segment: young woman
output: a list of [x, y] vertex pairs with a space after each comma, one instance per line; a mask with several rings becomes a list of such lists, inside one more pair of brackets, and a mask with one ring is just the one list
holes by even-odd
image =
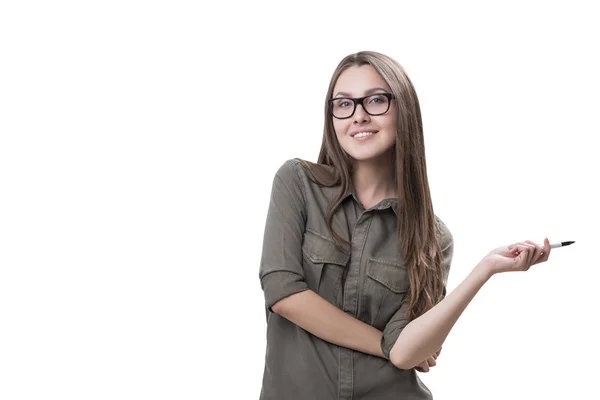
[[333, 74], [326, 97], [324, 136], [317, 164], [295, 159], [285, 162], [275, 175], [266, 225], [259, 276], [266, 301], [267, 325], [267, 347], [261, 399], [296, 399], [300, 400], [329, 399], [375, 400], [394, 399], [431, 399], [432, 395], [417, 376], [416, 371], [426, 371], [433, 366], [444, 341], [458, 318], [485, 282], [496, 273], [527, 270], [530, 266], [548, 260], [551, 246], [546, 238], [542, 248], [529, 241], [497, 248], [481, 260], [463, 282], [446, 296], [445, 289], [453, 252], [453, 238], [447, 227], [434, 213], [428, 184], [420, 108], [415, 89], [402, 67], [392, 59], [376, 52], [358, 52], [343, 59]]

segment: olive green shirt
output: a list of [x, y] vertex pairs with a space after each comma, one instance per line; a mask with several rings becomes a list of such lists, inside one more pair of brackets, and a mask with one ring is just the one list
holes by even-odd
[[[266, 302], [267, 326], [267, 344], [264, 373], [260, 399], [265, 400], [347, 400], [432, 399], [431, 393], [421, 381], [414, 369], [400, 370], [388, 360], [391, 348], [407, 323], [404, 299], [409, 290], [409, 279], [399, 243], [397, 231], [396, 199], [385, 199], [369, 209], [364, 209], [352, 188], [346, 195], [341, 207], [334, 216], [333, 228], [350, 242], [350, 252], [346, 253], [335, 246], [325, 218], [328, 203], [333, 199], [340, 187], [322, 187], [309, 178], [310, 172], [296, 159], [285, 161], [275, 175], [267, 217], [259, 275]], [[385, 359], [331, 344], [313, 335], [271, 310], [272, 306], [283, 298], [308, 289], [312, 290], [343, 311], [383, 332], [381, 346]], [[453, 242], [452, 235], [441, 220], [437, 218], [445, 266], [444, 284], [446, 284], [452, 256]]]

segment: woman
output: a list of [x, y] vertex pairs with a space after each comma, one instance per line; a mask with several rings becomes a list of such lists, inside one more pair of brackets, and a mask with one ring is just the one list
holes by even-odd
[[261, 399], [370, 399], [431, 399], [432, 395], [417, 376], [416, 370], [426, 371], [433, 366], [445, 339], [458, 318], [481, 287], [494, 274], [507, 271], [527, 270], [531, 265], [548, 260], [551, 246], [546, 238], [542, 248], [529, 241], [495, 249], [482, 259], [464, 281], [447, 297], [445, 291], [453, 250], [453, 237], [443, 222], [434, 215], [427, 178], [420, 107], [414, 87], [401, 66], [391, 58], [375, 52], [359, 52], [343, 59], [333, 74], [327, 94], [323, 142], [317, 164], [295, 159], [285, 162], [275, 176], [267, 219], [259, 274], [266, 301], [267, 315], [267, 347]]

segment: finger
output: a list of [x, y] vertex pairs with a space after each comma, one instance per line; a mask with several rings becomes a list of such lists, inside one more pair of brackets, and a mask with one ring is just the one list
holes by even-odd
[[550, 243], [547, 237], [546, 239], [545, 237], [544, 241], [542, 249], [543, 249], [542, 255], [533, 263], [536, 264], [544, 262], [548, 260], [551, 248], [550, 247]]
[[526, 259], [526, 264], [525, 268], [528, 269], [532, 264], [533, 263], [536, 252], [535, 246], [534, 245], [530, 245], [529, 247], [528, 245], [528, 253]]
[[519, 253], [514, 259], [515, 266], [514, 267], [515, 270], [527, 270], [529, 267], [528, 258], [529, 260], [531, 251], [529, 247], [520, 244], [516, 246], [519, 248]]
[[540, 257], [544, 255], [544, 247], [539, 246], [538, 244], [532, 241], [528, 240], [527, 239], [526, 243], [531, 244], [533, 247], [535, 251], [533, 255], [532, 256], [532, 264], [539, 262], [540, 258]]
[[530, 248], [533, 246], [525, 242], [517, 242], [507, 247], [511, 253], [511, 254], [518, 255], [526, 248]]
[[545, 260], [549, 260], [548, 259], [550, 255], [551, 249], [550, 243], [548, 238], [546, 237], [544, 240], [544, 246]]
[[523, 242], [520, 242], [519, 245], [527, 249], [527, 251], [526, 255], [523, 260], [525, 265], [523, 265], [523, 269], [527, 270], [532, 264], [536, 255], [536, 249], [539, 247], [535, 244], [532, 244], [527, 241]]
[[522, 249], [519, 245], [520, 244], [516, 243], [509, 246], [508, 245], [509, 251], [509, 253], [514, 256], [518, 256], [521, 253]]
[[540, 253], [544, 252], [543, 251], [538, 245], [533, 242], [529, 241], [526, 242], [531, 246], [530, 249], [530, 257], [528, 261], [528, 265], [530, 266], [534, 264], [539, 257]]
[[527, 247], [534, 247], [538, 245], [534, 242], [529, 240], [525, 240], [527, 241], [518, 242], [519, 245]]
[[534, 242], [529, 240], [528, 240], [519, 243], [523, 246], [525, 246], [531, 249], [531, 250], [535, 250], [540, 247]]
[[421, 372], [428, 372], [430, 368], [427, 360], [425, 360], [419, 364], [417, 366]]
[[524, 243], [527, 243], [533, 246], [537, 250], [543, 251], [544, 250], [544, 246], [542, 244], [541, 246], [537, 243], [533, 241], [529, 240], [528, 240]]

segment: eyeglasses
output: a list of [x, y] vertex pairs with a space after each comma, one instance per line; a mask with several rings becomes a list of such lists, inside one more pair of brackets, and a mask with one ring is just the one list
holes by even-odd
[[362, 105], [363, 108], [368, 115], [375, 116], [385, 114], [389, 109], [391, 100], [396, 97], [390, 93], [379, 93], [359, 98], [336, 98], [328, 100], [329, 111], [336, 119], [346, 119], [352, 117], [358, 104]]

